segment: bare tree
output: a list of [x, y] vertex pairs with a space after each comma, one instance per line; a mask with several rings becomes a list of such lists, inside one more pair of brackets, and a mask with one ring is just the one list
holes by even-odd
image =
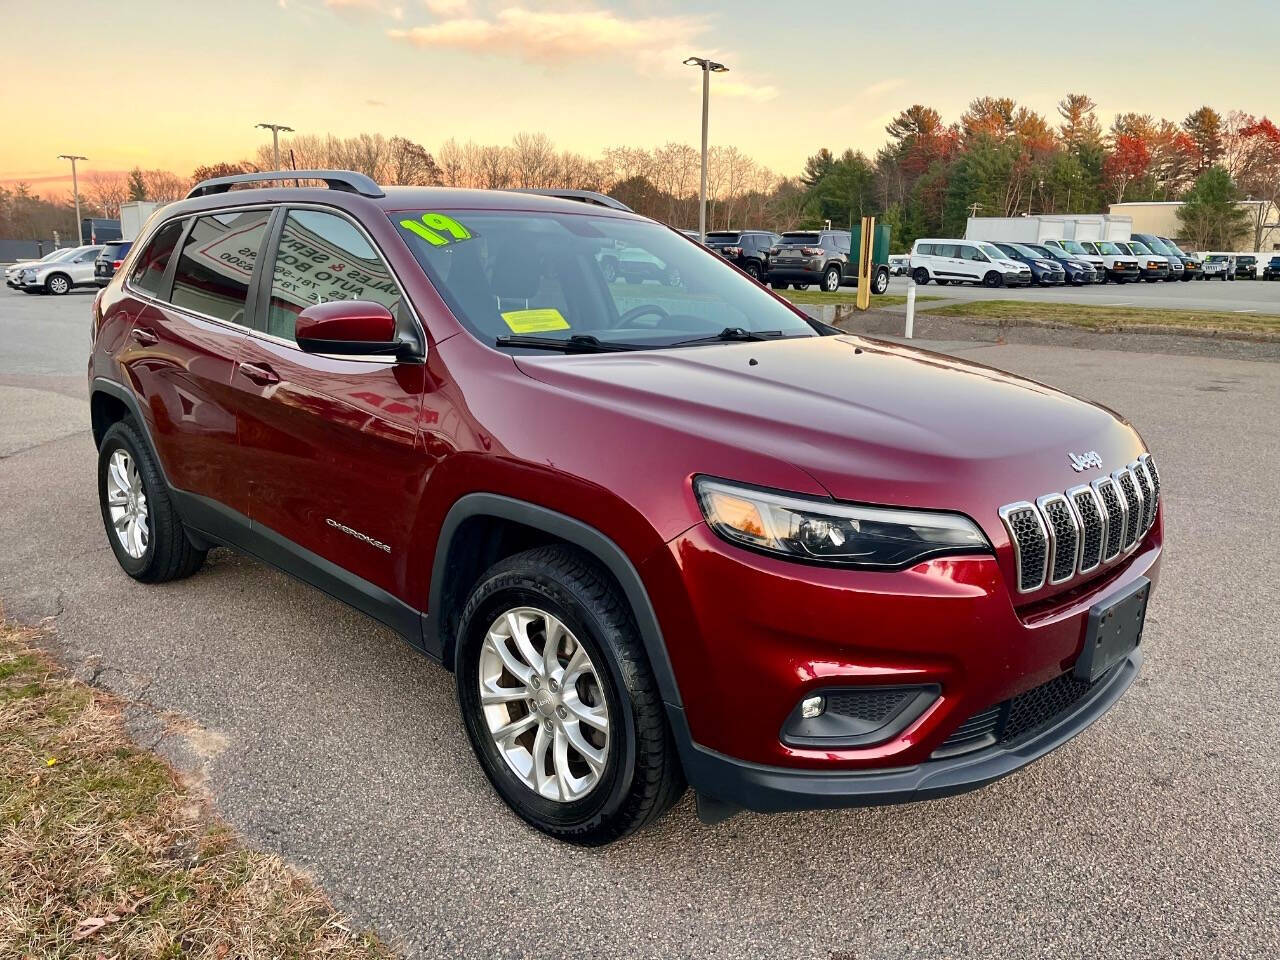
[[397, 136], [390, 139], [388, 150], [381, 174], [380, 182], [404, 185], [434, 185], [440, 183], [440, 171], [430, 153], [421, 145], [402, 137]]
[[147, 199], [163, 204], [176, 201], [185, 197], [191, 186], [190, 180], [166, 170], [154, 169], [143, 172], [143, 180], [146, 186]]
[[511, 149], [497, 145], [485, 145], [478, 149], [476, 159], [478, 182], [474, 185], [487, 189], [504, 189], [511, 186], [513, 181], [513, 159]]
[[512, 141], [511, 152], [511, 163], [514, 182], [517, 186], [542, 188], [554, 186], [557, 165], [555, 149], [550, 139], [543, 133], [532, 133], [522, 132], [516, 134]]
[[88, 188], [86, 194], [89, 200], [101, 213], [104, 217], [114, 219], [119, 217], [120, 205], [128, 197], [128, 188], [127, 175], [120, 173], [93, 172], [86, 179]]

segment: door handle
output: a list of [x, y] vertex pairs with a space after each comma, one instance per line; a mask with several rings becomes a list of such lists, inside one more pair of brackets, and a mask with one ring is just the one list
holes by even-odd
[[143, 327], [134, 327], [131, 331], [130, 336], [139, 344], [145, 346], [150, 346], [158, 343], [159, 337], [150, 329]]
[[261, 385], [272, 385], [280, 382], [280, 377], [267, 364], [245, 363], [240, 363], [240, 372], [250, 380]]

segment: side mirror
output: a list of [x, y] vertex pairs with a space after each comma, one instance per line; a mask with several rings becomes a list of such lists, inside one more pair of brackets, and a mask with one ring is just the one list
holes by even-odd
[[310, 305], [300, 312], [295, 321], [295, 338], [300, 348], [309, 353], [370, 356], [398, 354], [403, 345], [397, 336], [395, 318], [384, 305], [371, 301], [343, 300]]

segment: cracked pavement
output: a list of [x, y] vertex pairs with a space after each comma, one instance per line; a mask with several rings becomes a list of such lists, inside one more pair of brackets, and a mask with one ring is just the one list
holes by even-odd
[[452, 679], [369, 619], [255, 562], [222, 550], [191, 580], [155, 587], [133, 583], [113, 562], [98, 514], [82, 372], [89, 297], [33, 298], [0, 294], [0, 587], [7, 614], [29, 622], [51, 616], [58, 654], [80, 675], [136, 703], [135, 734], [202, 780], [220, 810], [249, 841], [311, 871], [343, 910], [413, 957], [858, 957], [1269, 957], [1280, 951], [1280, 684], [1277, 468], [1280, 462], [1280, 364], [1203, 356], [1167, 356], [1062, 346], [948, 342], [941, 348], [1053, 383], [1110, 405], [1132, 418], [1160, 460], [1168, 511], [1166, 559], [1148, 621], [1144, 675], [1109, 715], [1070, 744], [1018, 774], [975, 793], [911, 806], [772, 816], [741, 815], [712, 829], [698, 825], [689, 795], [657, 825], [602, 851], [563, 847], [531, 831], [504, 808], [475, 764], [456, 713]]

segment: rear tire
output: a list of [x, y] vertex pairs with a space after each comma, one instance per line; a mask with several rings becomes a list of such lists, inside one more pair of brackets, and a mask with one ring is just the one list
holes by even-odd
[[192, 543], [171, 500], [164, 479], [134, 421], [127, 419], [113, 424], [106, 432], [99, 448], [98, 483], [101, 513], [109, 542], [120, 565], [132, 578], [146, 583], [159, 583], [188, 577], [202, 566], [208, 553]]
[[744, 266], [743, 269], [752, 279], [759, 281], [761, 275], [761, 271], [759, 265], [749, 260]]
[[951, 282], [948, 280], [939, 278], [934, 281], [938, 286], [946, 286]]
[[824, 271], [821, 288], [825, 292], [838, 292], [841, 284], [841, 270], [839, 266], [831, 265]]
[[[658, 689], [630, 608], [619, 590], [588, 555], [567, 545], [534, 548], [499, 562], [480, 578], [462, 612], [458, 633], [456, 682], [462, 719], [482, 769], [504, 801], [526, 822], [553, 837], [587, 847], [609, 843], [660, 817], [684, 791], [685, 783]], [[586, 711], [604, 722], [604, 731], [580, 719]], [[547, 658], [548, 637], [555, 637], [556, 654]], [[498, 736], [508, 726], [519, 733]]]
[[872, 292], [877, 295], [882, 295], [888, 290], [890, 276], [888, 270], [882, 269], [877, 271], [873, 279]]

